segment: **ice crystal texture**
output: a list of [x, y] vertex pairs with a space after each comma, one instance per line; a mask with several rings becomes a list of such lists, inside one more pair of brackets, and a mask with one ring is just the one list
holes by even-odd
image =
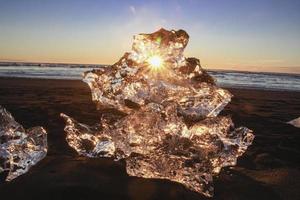
[[41, 127], [36, 127], [26, 130], [18, 123], [14, 119], [10, 113], [0, 106], [0, 173], [5, 172], [8, 174], [5, 180], [10, 181], [19, 176], [25, 173], [34, 165], [45, 157], [47, 153], [47, 134], [45, 130]]
[[188, 42], [189, 36], [184, 30], [170, 31], [162, 29], [151, 34], [140, 34], [134, 37], [132, 51], [126, 54], [114, 65], [84, 73], [84, 80], [91, 88], [92, 97], [101, 113], [101, 119], [100, 124], [89, 126], [78, 122], [65, 114], [60, 114], [66, 121], [67, 143], [80, 154], [89, 157], [112, 157], [116, 160], [125, 159], [127, 172], [129, 175], [147, 178], [158, 178], [167, 179], [181, 183], [190, 189], [208, 196], [213, 196], [213, 175], [217, 174], [222, 167], [235, 165], [238, 157], [242, 155], [251, 144], [254, 138], [252, 131], [244, 127], [235, 128], [229, 116], [217, 116], [230, 101], [232, 96], [229, 92], [216, 86], [214, 79], [201, 68], [199, 60], [195, 58], [185, 58], [182, 53]]

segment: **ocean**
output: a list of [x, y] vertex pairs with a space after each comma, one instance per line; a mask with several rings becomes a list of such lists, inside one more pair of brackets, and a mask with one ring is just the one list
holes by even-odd
[[[287, 91], [300, 91], [300, 74], [291, 74], [269, 73], [239, 72], [241, 71], [208, 71], [210, 75], [211, 75], [217, 80], [217, 84], [222, 87], [241, 88], [260, 89], [264, 90]], [[83, 72], [93, 69], [94, 68], [82, 67], [51, 67], [29, 66], [0, 66], [0, 77], [16, 77], [29, 78], [52, 79], [58, 79], [81, 80]]]

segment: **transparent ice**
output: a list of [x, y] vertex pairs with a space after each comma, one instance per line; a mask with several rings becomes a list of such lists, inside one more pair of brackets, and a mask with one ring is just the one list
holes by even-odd
[[5, 179], [6, 181], [10, 181], [21, 175], [25, 173], [34, 165], [45, 157], [47, 153], [47, 134], [45, 130], [41, 127], [36, 127], [26, 130], [18, 123], [14, 119], [10, 113], [0, 106], [0, 173], [5, 172], [8, 174]]
[[[100, 123], [93, 126], [89, 126], [78, 122], [65, 114], [60, 114], [66, 121], [65, 130], [67, 134], [67, 143], [81, 155], [92, 157], [112, 157], [116, 160], [125, 159], [127, 172], [129, 175], [147, 178], [158, 178], [167, 179], [181, 183], [190, 189], [208, 196], [213, 196], [213, 175], [217, 174], [222, 167], [235, 165], [238, 157], [242, 155], [251, 144], [254, 138], [252, 131], [244, 127], [235, 128], [229, 116], [217, 116], [230, 101], [232, 96], [228, 91], [216, 86], [215, 81], [206, 71], [201, 68], [199, 59], [193, 58], [185, 58], [182, 53], [188, 42], [189, 36], [184, 30], [169, 31], [162, 29], [151, 34], [140, 34], [135, 36], [131, 52], [127, 53], [114, 65], [86, 72], [83, 80], [91, 87], [92, 98], [101, 114]], [[151, 66], [148, 61], [152, 56], [159, 56], [163, 62], [159, 68]]]

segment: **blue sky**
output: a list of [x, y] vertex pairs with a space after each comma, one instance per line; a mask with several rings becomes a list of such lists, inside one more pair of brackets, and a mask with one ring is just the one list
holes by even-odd
[[126, 51], [130, 51], [133, 35], [144, 32], [153, 32], [162, 27], [169, 29], [185, 29], [190, 36], [190, 41], [186, 50], [186, 55], [200, 58], [202, 64], [208, 68], [245, 69], [252, 69], [274, 71], [282, 67], [289, 67], [289, 70], [299, 70], [300, 62], [300, 1], [296, 0], [179, 0], [148, 1], [144, 0], [136, 1], [64, 0], [0, 0], [0, 60], [7, 60], [45, 62], [92, 63], [112, 64]]

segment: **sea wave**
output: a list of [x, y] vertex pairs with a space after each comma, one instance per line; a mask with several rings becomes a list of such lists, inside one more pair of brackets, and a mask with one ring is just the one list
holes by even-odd
[[[208, 71], [217, 81], [218, 85], [223, 87], [244, 88], [248, 88], [269, 90], [290, 91], [300, 91], [300, 75], [294, 74], [265, 73], [242, 72], [228, 71]], [[14, 77], [29, 78], [52, 79], [81, 80], [83, 72], [93, 69], [89, 67], [50, 67], [28, 66], [0, 66], [0, 77]]]

